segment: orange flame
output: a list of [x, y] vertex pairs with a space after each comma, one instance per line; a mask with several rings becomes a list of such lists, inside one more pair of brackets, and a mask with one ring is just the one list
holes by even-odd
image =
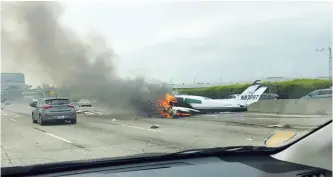
[[[175, 96], [168, 93], [166, 93], [164, 99], [160, 100], [159, 101], [160, 106], [162, 110], [160, 112], [161, 115], [167, 118], [172, 118], [173, 111], [172, 106], [173, 108], [173, 104], [177, 103], [177, 100]], [[184, 113], [177, 112], [176, 115], [179, 116], [189, 116], [192, 114]]]
[[162, 110], [160, 112], [161, 115], [167, 118], [172, 118], [171, 113], [172, 115], [172, 107], [174, 103], [177, 103], [176, 97], [168, 93], [166, 93], [164, 99], [160, 100], [160, 106]]
[[168, 93], [167, 94], [166, 92], [165, 97], [162, 101], [162, 105], [160, 105], [164, 108], [168, 108], [172, 107], [172, 104], [177, 103], [176, 97]]

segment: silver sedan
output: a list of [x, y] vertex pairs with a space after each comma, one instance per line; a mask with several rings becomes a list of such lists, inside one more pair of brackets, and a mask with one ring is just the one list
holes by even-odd
[[42, 98], [44, 99], [39, 99], [38, 102], [34, 102], [30, 103], [30, 106], [35, 108], [32, 112], [32, 122], [35, 123], [39, 122], [41, 126], [48, 122], [69, 121], [73, 124], [76, 124], [77, 120], [77, 117], [75, 107], [71, 104], [69, 99], [51, 98]]
[[79, 99], [78, 105], [79, 103], [79, 107], [91, 107], [92, 105], [90, 100], [86, 99], [81, 99], [80, 101]]

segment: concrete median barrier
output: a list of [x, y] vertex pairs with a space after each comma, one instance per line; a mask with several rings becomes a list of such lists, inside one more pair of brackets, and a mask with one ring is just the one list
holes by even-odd
[[262, 100], [249, 106], [248, 108], [248, 112], [272, 113], [283, 114], [292, 114], [313, 115], [332, 115], [332, 100], [330, 99], [320, 99], [312, 100], [290, 99], [282, 99], [280, 100]]

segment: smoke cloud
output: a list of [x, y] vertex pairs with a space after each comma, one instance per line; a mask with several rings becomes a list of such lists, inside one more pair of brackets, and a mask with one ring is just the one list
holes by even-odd
[[[59, 4], [55, 2], [44, 2], [40, 1], [32, 2], [7, 2], [2, 4], [2, 43], [3, 59], [9, 59], [20, 65], [24, 65], [28, 64], [33, 65], [34, 70], [40, 77], [49, 79], [54, 84], [68, 92], [73, 96], [95, 99], [112, 107], [119, 107], [130, 106], [137, 109], [142, 99], [156, 99], [162, 96], [168, 88], [162, 87], [158, 84], [146, 84], [144, 78], [139, 78], [132, 80], [124, 79], [116, 75], [117, 61], [114, 61], [114, 53], [102, 36], [94, 35], [90, 35], [84, 40], [75, 35], [75, 33], [61, 24], [59, 20], [62, 14], [63, 10]], [[144, 87], [152, 92], [143, 94]]]

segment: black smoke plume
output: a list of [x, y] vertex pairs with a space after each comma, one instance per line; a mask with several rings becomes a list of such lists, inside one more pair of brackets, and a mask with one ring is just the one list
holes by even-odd
[[107, 43], [102, 37], [97, 35], [89, 36], [84, 40], [76, 35], [75, 33], [59, 22], [63, 11], [62, 7], [56, 2], [42, 1], [28, 2], [10, 2], [2, 3], [2, 44], [3, 60], [9, 59], [20, 65], [25, 65], [29, 64], [33, 66], [36, 77], [47, 79], [53, 84], [65, 91], [72, 97], [77, 97], [95, 99], [102, 103], [107, 103], [110, 107], [131, 108], [137, 109], [149, 99], [156, 100], [161, 97], [169, 89], [165, 86], [161, 87], [160, 84], [147, 84], [143, 78], [139, 78], [132, 80], [124, 79], [116, 75], [117, 61], [114, 61], [114, 53]]

